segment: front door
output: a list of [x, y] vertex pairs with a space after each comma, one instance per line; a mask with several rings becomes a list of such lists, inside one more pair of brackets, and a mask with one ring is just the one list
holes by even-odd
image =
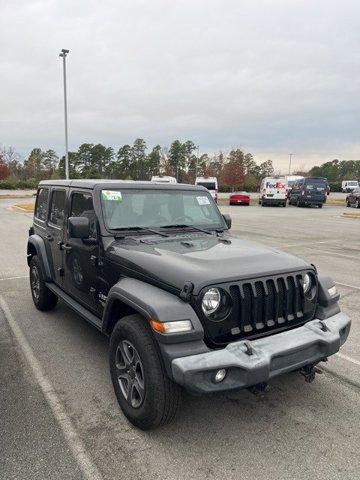
[[64, 253], [61, 249], [61, 245], [64, 237], [64, 221], [65, 215], [66, 195], [67, 193], [65, 189], [52, 189], [50, 203], [45, 239], [47, 246], [47, 250], [50, 254], [53, 278], [55, 282], [60, 286], [63, 286], [64, 272], [63, 266]]
[[75, 190], [70, 193], [69, 212], [68, 217], [85, 217], [89, 218], [90, 226], [90, 235], [88, 239], [69, 238], [67, 229], [65, 261], [65, 290], [72, 296], [81, 302], [87, 307], [95, 311], [98, 305], [97, 286], [98, 252], [99, 248], [97, 234], [97, 226], [96, 217], [93, 205], [92, 193], [87, 191], [77, 191]]

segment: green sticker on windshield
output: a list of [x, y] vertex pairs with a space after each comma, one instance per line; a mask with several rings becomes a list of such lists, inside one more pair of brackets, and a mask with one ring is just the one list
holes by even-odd
[[122, 200], [122, 195], [120, 191], [102, 190], [102, 198], [105, 200], [110, 201], [121, 202]]

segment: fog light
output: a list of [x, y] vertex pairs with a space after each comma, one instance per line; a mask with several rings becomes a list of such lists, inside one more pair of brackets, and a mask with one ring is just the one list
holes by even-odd
[[215, 383], [219, 383], [224, 380], [224, 379], [226, 375], [226, 369], [221, 369], [217, 371], [214, 378]]
[[336, 286], [334, 286], [328, 289], [328, 294], [329, 292], [330, 297], [333, 297], [337, 295], [338, 293]]

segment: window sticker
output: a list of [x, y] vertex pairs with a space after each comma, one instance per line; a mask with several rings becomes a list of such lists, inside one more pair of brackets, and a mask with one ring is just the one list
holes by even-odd
[[122, 195], [120, 191], [102, 190], [102, 198], [105, 200], [110, 201], [121, 202], [122, 200]]
[[206, 196], [198, 196], [197, 198], [196, 196], [199, 205], [209, 205], [210, 203], [210, 201], [208, 197]]

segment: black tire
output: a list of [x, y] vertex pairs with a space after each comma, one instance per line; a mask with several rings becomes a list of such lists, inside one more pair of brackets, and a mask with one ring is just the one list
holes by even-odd
[[287, 206], [286, 200], [285, 202], [283, 202], [282, 206], [285, 207]]
[[355, 201], [354, 207], [355, 205], [355, 208], [360, 208], [360, 203], [358, 199]]
[[[112, 333], [110, 341], [110, 374], [118, 402], [124, 414], [133, 425], [143, 430], [150, 430], [171, 422], [174, 418], [179, 408], [181, 401], [181, 388], [168, 378], [158, 346], [148, 324], [140, 315], [131, 315], [123, 318], [116, 325]], [[127, 345], [129, 356], [133, 358], [134, 365], [123, 363], [124, 359], [123, 351]], [[134, 391], [135, 395], [128, 399], [124, 396]], [[141, 360], [139, 365], [138, 358]]]
[[31, 260], [30, 265], [30, 270], [29, 274], [30, 280], [30, 287], [33, 300], [35, 306], [38, 310], [43, 311], [47, 311], [52, 310], [56, 306], [58, 299], [56, 295], [47, 288], [45, 283], [41, 265], [38, 256], [34, 255]]
[[322, 208], [323, 206], [323, 204], [319, 204], [318, 207], [318, 208]]
[[348, 208], [352, 206], [351, 205], [348, 199], [346, 201], [346, 205]]
[[298, 207], [302, 207], [302, 203], [298, 200], [297, 199], [296, 206]]

